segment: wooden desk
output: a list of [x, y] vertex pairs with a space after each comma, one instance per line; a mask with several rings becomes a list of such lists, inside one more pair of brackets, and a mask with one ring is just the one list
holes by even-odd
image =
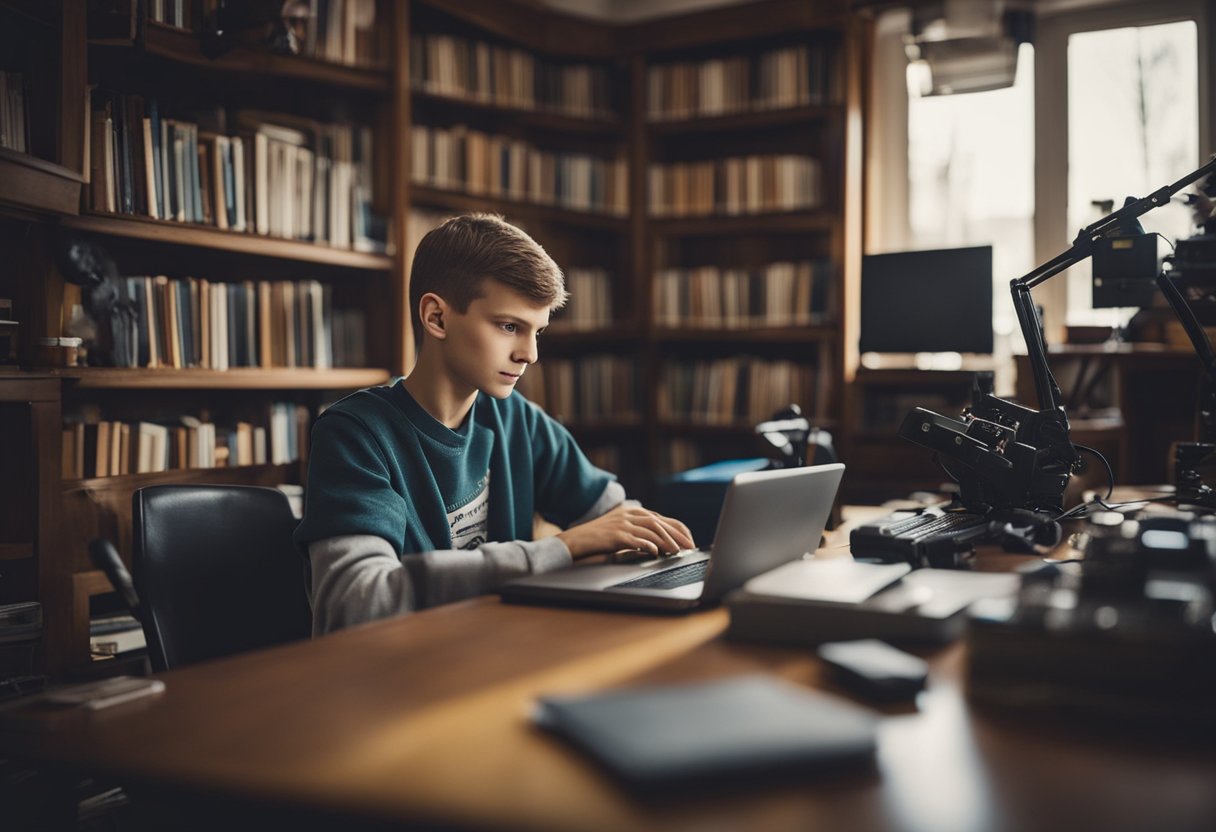
[[349, 829], [356, 820], [451, 827], [562, 830], [706, 830], [883, 829], [965, 832], [1002, 829], [1207, 830], [1216, 815], [1216, 758], [1199, 748], [1165, 749], [1118, 737], [973, 710], [960, 689], [965, 650], [959, 644], [931, 653], [931, 685], [914, 710], [890, 711], [882, 722], [877, 766], [873, 772], [822, 776], [797, 783], [730, 791], [648, 805], [637, 802], [581, 755], [529, 725], [527, 713], [536, 696], [765, 670], [813, 687], [825, 687], [819, 664], [808, 651], [737, 644], [718, 638], [728, 622], [724, 608], [675, 617], [508, 606], [487, 597], [302, 643], [163, 674], [168, 690], [159, 698], [130, 703], [82, 719], [58, 733], [0, 734], [0, 755], [16, 754], [110, 775], [132, 788], [149, 787], [179, 809], [185, 797], [202, 797], [188, 817], [220, 804], [242, 821], [291, 806], [291, 825]]

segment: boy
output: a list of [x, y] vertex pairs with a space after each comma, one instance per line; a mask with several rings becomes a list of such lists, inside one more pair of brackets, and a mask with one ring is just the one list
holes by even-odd
[[[313, 428], [305, 514], [294, 541], [309, 554], [315, 635], [369, 620], [490, 592], [510, 578], [569, 565], [572, 558], [624, 548], [669, 553], [694, 545], [685, 525], [625, 501], [624, 491], [611, 475], [591, 465], [562, 426], [513, 391], [517, 380], [537, 358], [537, 338], [566, 298], [561, 270], [532, 238], [495, 216], [480, 214], [452, 218], [422, 238], [411, 272], [410, 305], [418, 355], [414, 370], [396, 385], [359, 391], [328, 408]], [[566, 529], [555, 537], [530, 540], [534, 511]]]

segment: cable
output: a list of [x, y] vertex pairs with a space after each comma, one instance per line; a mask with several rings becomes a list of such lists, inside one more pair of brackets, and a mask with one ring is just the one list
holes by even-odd
[[1113, 471], [1109, 463], [1103, 455], [1095, 449], [1075, 443], [1073, 443], [1075, 448], [1089, 453], [1097, 457], [1103, 464], [1107, 472], [1108, 480], [1108, 489], [1107, 493], [1103, 499], [1109, 500], [1113, 492], [1114, 484], [1114, 478]]
[[1170, 247], [1172, 252], [1176, 250], [1174, 244], [1166, 237], [1162, 233], [1158, 232], [1150, 232], [1155, 236], [1159, 237], [1167, 243]]

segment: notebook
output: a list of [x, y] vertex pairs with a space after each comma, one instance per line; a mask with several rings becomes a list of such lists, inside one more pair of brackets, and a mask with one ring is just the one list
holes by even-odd
[[503, 599], [510, 602], [538, 602], [679, 611], [714, 602], [753, 577], [818, 549], [844, 469], [844, 464], [837, 464], [741, 473], [734, 477], [726, 491], [712, 547], [634, 563], [577, 564], [566, 568], [511, 581], [501, 589]]
[[755, 674], [687, 684], [611, 691], [581, 696], [541, 698], [534, 713], [533, 722], [582, 749], [632, 787], [648, 790], [667, 789], [676, 784], [717, 782], [740, 783], [747, 776], [802, 773], [811, 770], [839, 770], [851, 763], [871, 762], [876, 746], [876, 717], [870, 712], [850, 703], [770, 676]]

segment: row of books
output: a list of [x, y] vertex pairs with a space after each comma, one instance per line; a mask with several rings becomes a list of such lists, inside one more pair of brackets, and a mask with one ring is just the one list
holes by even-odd
[[573, 359], [547, 359], [528, 368], [517, 387], [520, 393], [543, 408], [550, 415], [559, 420], [578, 423], [635, 420], [640, 418], [640, 401], [635, 361], [612, 355], [592, 355]]
[[187, 414], [171, 422], [149, 421], [130, 422], [106, 420], [65, 422], [62, 432], [62, 477], [69, 480], [188, 469], [199, 469], [296, 462], [306, 455], [310, 414], [306, 406], [280, 401], [270, 405], [264, 417], [257, 421], [238, 420], [224, 427]]
[[755, 54], [688, 62], [667, 63], [650, 67], [647, 78], [648, 86], [647, 113], [651, 121], [675, 120], [780, 108], [820, 105], [841, 101], [840, 77], [833, 71], [832, 46], [820, 42], [776, 49]]
[[717, 214], [734, 215], [774, 211], [789, 211], [815, 208], [823, 202], [821, 164], [816, 158], [787, 154], [755, 155], [686, 163], [652, 164], [648, 172], [650, 215], [657, 217], [678, 217]]
[[771, 417], [773, 413], [792, 403], [798, 403], [806, 414], [817, 413], [816, 403], [823, 401], [821, 386], [826, 377], [810, 365], [780, 360], [774, 361], [742, 356], [737, 356], [710, 361], [666, 362], [661, 366], [657, 397], [659, 419], [715, 425], [750, 425]]
[[553, 152], [540, 149], [528, 142], [499, 135], [488, 134], [461, 126], [440, 129], [416, 124], [412, 129], [412, 176], [414, 182], [443, 189], [558, 206], [575, 210], [624, 216], [628, 209], [628, 168], [624, 158], [607, 159], [580, 153]]
[[[377, 0], [291, 0], [257, 19], [266, 21], [265, 25], [248, 27], [236, 32], [235, 36], [254, 45], [344, 65], [377, 68], [387, 65], [389, 31], [387, 26], [376, 26]], [[150, 20], [177, 28], [200, 29], [217, 13], [229, 15], [219, 22], [230, 38], [238, 21], [232, 17], [234, 4], [229, 3], [226, 10], [220, 0], [147, 0], [147, 13]], [[271, 21], [271, 16], [278, 18], [278, 22]]]
[[204, 11], [201, 7], [197, 15], [192, 0], [148, 0], [147, 12], [149, 20], [178, 28], [188, 29], [193, 28], [197, 25], [197, 16]]
[[89, 140], [91, 206], [95, 211], [139, 215], [292, 239], [305, 240], [364, 251], [384, 250], [385, 223], [373, 214], [372, 130], [347, 124], [323, 124], [304, 119], [245, 111], [237, 113], [232, 134], [226, 129], [227, 115], [221, 111], [207, 114], [208, 130], [193, 121], [165, 117], [156, 100], [94, 89]]
[[605, 269], [572, 268], [565, 271], [565, 279], [569, 298], [565, 306], [555, 314], [549, 331], [586, 331], [606, 328], [613, 323], [612, 278]]
[[29, 146], [25, 78], [24, 73], [0, 70], [0, 148], [5, 148], [20, 152], [26, 152]]
[[821, 324], [829, 319], [829, 297], [832, 284], [833, 269], [831, 261], [774, 262], [756, 269], [722, 269], [713, 265], [689, 269], [664, 269], [656, 273], [653, 285], [656, 324], [661, 327], [698, 327], [736, 329], [754, 327], [777, 327]]
[[323, 370], [336, 366], [362, 366], [360, 356], [347, 353], [353, 330], [362, 338], [363, 309], [334, 311], [331, 287], [316, 280], [217, 282], [194, 278], [171, 279], [164, 276], [132, 276], [120, 280], [127, 302], [115, 319], [114, 364], [129, 367], [194, 367], [223, 370], [233, 367], [309, 367]]
[[410, 53], [410, 77], [413, 88], [430, 94], [529, 110], [545, 110], [578, 117], [608, 116], [612, 112], [609, 73], [605, 67], [588, 64], [561, 64], [545, 61], [522, 50], [444, 34], [412, 35]]
[[390, 27], [383, 22], [377, 25], [377, 0], [307, 0], [308, 13], [306, 17], [298, 15], [286, 21], [292, 38], [289, 44], [301, 55], [344, 65], [372, 68], [380, 68], [388, 65]]

